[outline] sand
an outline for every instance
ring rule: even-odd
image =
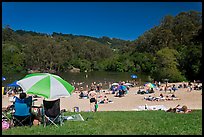
[[[174,107],[179,104],[181,105],[185,105],[190,109],[202,109],[202,90],[194,90],[190,92],[186,90],[188,89],[186,88],[181,88],[175,91],[174,95],[175,94],[181,100],[165,101],[148,101],[143,98],[147,97],[151,94],[145,94],[143,95],[135,93],[138,91],[139,87],[132,87],[134,88],[130,88],[129,92],[125,96],[125,97],[118,98],[120,97],[114,97],[114,95],[112,94],[106,94],[102,92],[102,94],[107,96],[109,99],[113,101],[113,103],[103,104],[99,104],[98,112],[99,111],[133,111],[139,107],[137,106],[144,106],[146,103],[148,106],[157,105],[163,105],[167,108]],[[80,112],[81,111],[88,111],[90,110],[90,106],[89,99],[79,99],[79,93],[74,93],[69,97],[61,98],[60,104],[61,108],[61,109],[65,109],[68,111],[73,111],[73,107],[79,107]],[[11,103],[6,95],[5,95],[3,96],[2,97],[2,107],[6,107],[7,106]],[[167,92],[155,90],[155,93],[154,93],[150,95],[158,97],[161,92],[164,96],[172,94],[168,90]],[[37,106],[41,105],[42,103],[43,98],[36,98],[38,99],[34,104]],[[180,83],[176,83],[176,88],[177,86]]]

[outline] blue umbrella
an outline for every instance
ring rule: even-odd
[[[17,81],[14,81],[13,83],[6,85],[9,87],[19,87],[19,84],[18,86]]]
[[[2,77],[2,81],[5,81],[7,79],[4,77]]]
[[[135,79],[133,78],[137,78],[137,75],[133,74],[132,73],[131,78]]]
[[[120,85],[118,88],[118,90],[127,90],[127,87],[123,85]]]

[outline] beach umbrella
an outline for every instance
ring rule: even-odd
[[[74,91],[74,87],[66,81],[64,80],[60,77],[56,75],[47,73],[32,73],[34,74],[29,74],[27,75],[22,79],[18,81],[17,82],[18,86],[19,84],[25,93],[30,94],[37,95],[43,97],[47,99],[54,99],[62,97],[70,96],[73,91]]]
[[[123,85],[133,87],[133,84],[129,83],[126,83]]]
[[[123,85],[120,85],[118,88],[118,90],[127,90],[127,87]]]
[[[130,83],[125,83],[124,85],[128,87],[134,87],[134,85]]]
[[[156,85],[151,83],[147,83],[143,85],[146,87],[153,88],[157,87],[156,86]]]
[[[131,78],[135,79],[136,77],[137,79],[137,75],[133,74],[132,73]]]
[[[2,76],[2,81],[5,81],[6,79],[6,78]]]
[[[118,83],[113,83],[112,86],[118,86],[120,84]]]

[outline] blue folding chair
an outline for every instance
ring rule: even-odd
[[[28,125],[31,126],[33,125],[32,120],[31,110],[32,102],[32,98],[31,96],[29,97],[24,99],[20,99],[16,97],[15,101],[13,105],[14,105],[14,112],[12,116],[12,120],[13,120],[12,122],[14,127],[17,126],[24,126]]]

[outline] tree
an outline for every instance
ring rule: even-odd
[[[170,49],[167,47],[160,50],[156,53],[156,68],[153,74],[154,78],[158,79],[156,80],[168,79],[171,81],[169,82],[174,82],[181,81],[185,80],[184,76],[181,75],[181,73],[178,68],[179,64],[178,63],[177,58],[179,55],[177,51],[173,49]]]

